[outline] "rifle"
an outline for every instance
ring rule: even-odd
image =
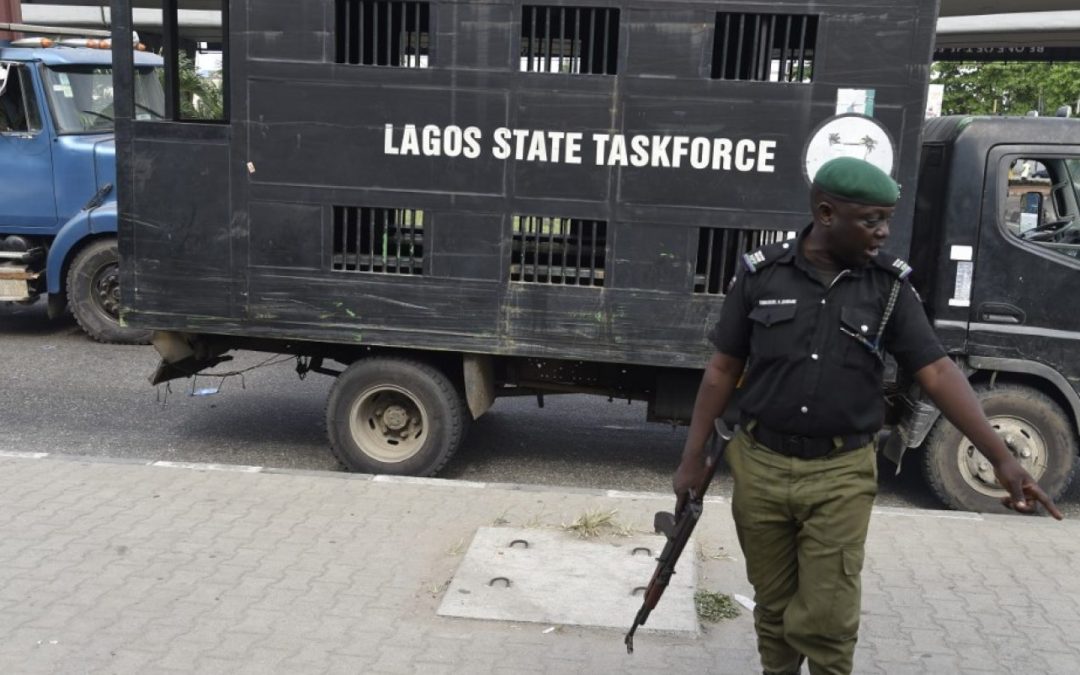
[[[633,637],[638,626],[645,624],[651,612],[656,606],[675,571],[676,564],[701,516],[704,496],[714,476],[718,462],[733,433],[719,417],[714,423],[716,433],[712,437],[712,446],[706,461],[706,472],[700,485],[696,489],[690,488],[688,495],[678,497],[674,514],[667,512],[656,512],[654,519],[654,530],[666,536],[667,542],[657,561],[657,567],[645,592],[642,606],[637,613],[634,622],[624,640],[628,653],[633,653]]]

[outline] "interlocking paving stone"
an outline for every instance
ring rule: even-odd
[[[438,616],[437,609],[474,533],[499,521],[511,527],[556,529],[585,512],[616,510],[618,523],[643,533],[651,528],[653,512],[672,508],[671,496],[437,481],[403,481],[330,473],[244,472],[152,466],[137,463],[0,456],[0,672],[25,673],[545,673],[746,673],[759,671],[750,614],[704,627],[697,636],[640,630],[634,655],[625,654],[622,629],[546,625]],[[879,508],[872,521],[865,568],[863,626],[855,659],[858,673],[1075,673],[1080,662],[1080,522]],[[695,535],[701,552],[699,588],[751,596],[726,499],[710,498]],[[613,610],[612,625],[628,627],[634,616]]]

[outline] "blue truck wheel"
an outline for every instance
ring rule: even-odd
[[[69,269],[67,288],[69,305],[78,323],[87,334],[95,340],[104,343],[131,344],[149,344],[152,331],[123,327],[119,320],[119,308],[120,300],[118,254],[116,241],[110,238],[93,241],[77,254]]]

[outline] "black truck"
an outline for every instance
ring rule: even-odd
[[[1071,285],[1080,283],[1080,119],[947,117],[928,121],[924,133],[910,257],[914,284],[923,297],[927,313],[949,353],[968,374],[990,420],[1025,467],[1051,495],[1058,496],[1068,487],[1077,465],[1080,394],[1080,300]],[[897,462],[904,449],[921,447],[924,472],[935,493],[949,506],[974,510],[992,510],[1000,493],[989,464],[971,443],[918,392],[900,385],[892,390],[899,424],[887,451]]]
[[[222,11],[225,120],[186,120],[178,105],[177,54],[187,38],[176,24],[176,2],[140,2],[165,9],[166,119],[145,121],[134,114],[130,53],[115,51],[122,306],[126,323],[153,330],[163,360],[153,381],[192,376],[241,348],[296,355],[299,369],[333,376],[326,421],[334,455],[351,471],[429,475],[438,471],[462,442],[469,424],[501,396],[580,392],[647,401],[649,420],[686,421],[709,348],[706,338],[740,258],[766,243],[793,238],[808,222],[808,179],[828,158],[852,154],[883,167],[906,188],[893,225],[893,252],[912,258],[931,315],[954,356],[967,367],[1011,445],[1054,495],[1066,488],[1077,451],[1077,380],[1065,346],[1079,334],[1061,304],[1046,305],[1047,283],[1076,269],[1068,241],[1080,223],[1069,148],[1046,141],[1078,136],[1070,122],[1018,121],[1015,132],[1044,144],[1010,147],[988,139],[1002,122],[947,120],[928,130],[920,164],[920,144],[937,4],[935,0],[757,3],[687,0],[528,4],[519,0],[208,0],[184,6]],[[924,444],[930,481],[951,506],[985,509],[994,490],[988,473],[899,373],[886,392],[896,415],[891,451]],[[131,1],[113,0],[114,34],[130,35]]]

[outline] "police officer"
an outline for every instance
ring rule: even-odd
[[[828,161],[815,176],[811,192],[812,223],[796,239],[769,245],[747,255],[725,299],[719,321],[709,336],[717,351],[709,361],[698,392],[685,449],[673,482],[678,496],[700,482],[705,466],[704,447],[714,420],[723,413],[740,379],[740,429],[726,450],[734,481],[732,511],[756,603],[754,614],[760,656],[765,674],[798,673],[804,658],[813,673],[851,673],[859,623],[862,565],[870,512],[878,488],[874,438],[885,418],[882,391],[883,353],[887,350],[991,463],[1008,496],[1002,502],[1014,510],[1031,514],[1040,502],[1059,520],[1061,513],[991,429],[966,379],[939,343],[908,280],[911,267],[881,250],[899,194],[897,183],[874,165],[851,157]]]

